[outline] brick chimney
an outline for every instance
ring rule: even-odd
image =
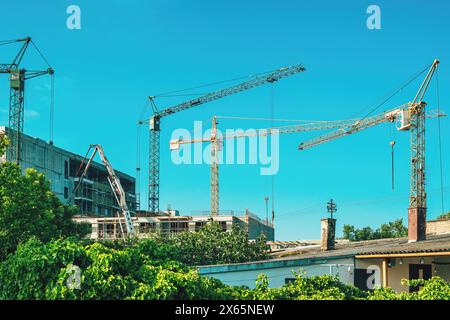
[[[426,208],[419,207],[417,208],[408,208],[408,242],[414,242],[421,241],[426,239]]]
[[[323,218],[325,219],[321,219],[321,249],[325,251],[334,249],[335,241],[335,233],[336,219],[330,218]]]

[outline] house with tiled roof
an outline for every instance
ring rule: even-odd
[[[428,233],[425,240],[412,242],[405,238],[384,239],[352,242],[348,241],[335,241],[334,236],[335,223],[329,219],[322,219],[322,241],[310,242],[297,241],[297,246],[283,248],[283,244],[277,243],[269,260],[233,264],[200,266],[198,271],[203,275],[216,278],[227,284],[232,285],[254,287],[255,281],[259,274],[266,274],[269,279],[269,287],[279,287],[295,278],[292,271],[302,271],[307,276],[330,274],[338,277],[343,283],[355,286],[364,290],[369,290],[377,287],[392,287],[396,292],[418,290],[418,288],[411,288],[402,285],[402,279],[427,279],[438,275],[450,283],[450,228],[444,227],[450,223],[444,220],[441,225],[434,224],[429,228],[432,233]]]

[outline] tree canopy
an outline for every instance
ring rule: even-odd
[[[45,241],[62,236],[73,236],[77,235],[82,236],[88,232],[88,226],[78,224],[72,221],[72,216],[78,212],[76,207],[71,207],[63,205],[51,190],[50,185],[43,174],[39,173],[34,169],[28,168],[23,175],[20,168],[17,164],[7,162],[0,164],[0,260],[5,258],[7,254],[14,252],[18,244],[25,241],[33,236],[43,241]],[[0,149],[4,150],[8,141],[2,138],[0,144]]]
[[[403,225],[403,219],[397,219],[397,220],[383,224],[378,228],[374,230],[368,226],[360,229],[356,228],[352,225],[344,225],[343,230],[343,238],[352,241],[359,241],[379,239],[388,238],[395,238],[407,236],[408,232],[407,227]]]
[[[269,288],[269,278],[263,273],[257,278],[254,289],[241,286],[229,286],[216,279],[199,275],[197,270],[175,260],[168,252],[172,245],[160,245],[154,240],[140,241],[121,248],[100,243],[84,244],[75,239],[61,239],[43,242],[33,237],[26,242],[19,245],[17,251],[0,264],[0,299],[58,299],[97,300],[126,299],[136,300],[197,299],[262,300],[356,300],[364,299],[377,300],[450,300],[450,285],[438,276],[428,280],[413,280],[404,282],[405,289],[410,285],[421,287],[417,293],[396,293],[390,288],[375,289],[371,292],[364,292],[352,286],[341,283],[337,277],[328,275],[306,277],[302,271],[294,272],[294,280],[278,288]]]
[[[170,241],[177,253],[178,260],[189,265],[200,265],[234,263],[253,261],[267,259],[269,247],[266,245],[265,238],[261,236],[253,242],[249,241],[247,232],[242,227],[234,226],[231,231],[225,232],[218,222],[210,221],[197,232],[184,232],[175,237]]]
[[[437,220],[445,220],[450,219],[450,212],[447,212],[447,213],[439,215],[437,218]]]

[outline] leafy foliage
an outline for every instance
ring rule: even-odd
[[[0,299],[219,299],[223,298],[230,299],[234,297],[235,290],[226,286],[216,279],[200,276],[196,270],[191,269],[176,261],[168,260],[161,260],[157,251],[155,260],[148,242],[121,249],[113,249],[98,243],[83,246],[73,239],[55,240],[46,243],[34,238],[19,246],[15,254],[9,256],[0,266]],[[67,272],[67,266],[77,265],[81,270],[80,289],[71,288],[66,284],[71,274]]]
[[[447,213],[443,214],[442,214],[437,217],[437,220],[445,220],[450,219],[450,212]]]
[[[310,277],[305,277],[303,272],[294,272],[295,280],[286,284],[280,288],[268,288],[269,281],[267,276],[263,274],[258,277],[255,289],[248,291],[247,298],[255,300],[350,300],[363,298],[367,297],[367,293],[348,285],[342,284],[337,277],[329,275],[314,276]]]
[[[398,219],[393,222],[390,222],[386,224],[382,224],[379,229],[374,230],[368,226],[360,229],[356,229],[353,225],[344,225],[343,230],[343,238],[352,241],[359,241],[379,239],[388,238],[395,238],[407,236],[408,232],[407,227],[403,225],[403,219]]]
[[[218,222],[210,221],[197,232],[185,232],[180,234],[169,242],[172,246],[171,253],[172,257],[188,265],[199,265],[216,264],[235,263],[260,260],[268,258],[267,252],[269,248],[266,244],[263,235],[253,242],[249,242],[248,235],[245,231],[237,226],[234,226],[232,230],[225,233]]]
[[[0,139],[0,156],[5,154],[7,146],[8,146],[10,142],[9,141],[7,137],[5,136],[1,136]]]
[[[383,288],[377,289],[370,293],[368,299],[371,300],[450,300],[450,284],[446,282],[446,281],[439,277],[435,276],[428,280],[419,279],[415,280],[404,280],[402,284],[406,286],[419,287],[419,291],[410,293],[406,292],[397,293],[393,290],[389,288]]]
[[[269,288],[269,278],[265,275],[260,275],[257,280],[255,289],[225,285],[218,280],[199,275],[198,271],[170,258],[165,258],[170,245],[162,248],[153,240],[138,242],[124,248],[115,248],[100,243],[84,244],[74,238],[54,240],[46,243],[33,237],[25,243],[19,245],[17,251],[0,264],[0,299],[129,299],[143,300],[151,299],[224,299],[259,300],[340,300],[346,299],[395,300],[415,300],[450,299],[450,285],[438,276],[426,281],[422,280],[407,281],[406,285],[421,286],[418,293],[396,293],[391,289],[377,289],[369,293],[341,283],[337,277],[329,275],[306,277],[301,272],[295,273],[295,280],[279,288]],[[78,266],[81,270],[79,288],[73,288],[67,285],[72,274],[68,271],[71,266]]]
[[[58,198],[51,191],[49,182],[45,179],[44,175],[31,168],[27,169],[23,176],[20,167],[12,163],[7,162],[0,165],[0,260],[4,259],[7,254],[14,252],[18,244],[34,236],[44,241],[61,236],[68,236],[77,235],[82,236],[88,232],[88,227],[77,224],[70,219],[78,210],[74,207],[69,207],[62,205]]]
[[[94,243],[85,242],[76,237],[62,238],[66,236],[82,236],[88,232],[88,227],[76,224],[71,219],[76,212],[76,208],[62,205],[50,189],[49,182],[35,170],[29,169],[22,176],[19,166],[9,163],[0,164],[0,299],[134,299],[215,299],[272,300],[276,299],[317,300],[367,299],[374,300],[450,300],[450,285],[438,276],[428,280],[406,280],[405,285],[421,287],[416,293],[396,293],[390,288],[377,289],[369,293],[341,283],[338,278],[329,275],[306,277],[301,272],[295,273],[295,280],[279,288],[269,288],[269,278],[263,274],[258,277],[255,289],[225,285],[218,280],[200,275],[197,270],[189,266],[208,264],[233,263],[267,259],[267,247],[263,237],[251,243],[244,229],[235,228],[230,232],[224,232],[218,223],[210,222],[197,233],[183,233],[170,240],[157,238],[139,241]],[[344,226],[344,235],[352,241],[388,237],[402,236],[407,232],[400,219],[374,230],[367,227],[360,230],[348,225]],[[70,286],[74,277],[73,266],[80,269],[79,287]],[[8,143],[6,139],[0,137],[0,153],[4,152]]]

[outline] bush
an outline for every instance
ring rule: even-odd
[[[83,246],[73,239],[60,239],[45,243],[33,237],[25,243],[18,246],[16,253],[8,257],[0,266],[0,299],[231,299],[236,295],[235,291],[227,287],[217,280],[200,276],[197,271],[175,261],[161,259],[153,260],[148,242],[143,245],[134,246],[123,249],[113,249],[98,243]],[[81,269],[79,289],[68,287],[68,279],[74,275],[70,271],[71,266],[77,266]]]
[[[200,275],[197,270],[167,256],[166,253],[170,246],[157,246],[156,242],[147,241],[120,248],[113,248],[100,243],[84,244],[72,238],[55,240],[45,243],[36,238],[31,238],[25,243],[19,245],[17,251],[0,264],[0,299],[78,299],[83,300],[110,299],[224,299],[257,300],[345,300],[359,299],[382,300],[450,300],[450,285],[438,276],[426,281],[422,280],[407,281],[407,285],[422,286],[418,293],[396,293],[391,289],[377,289],[369,293],[341,283],[337,277],[328,275],[305,277],[303,273],[294,273],[295,280],[279,288],[269,288],[269,278],[265,275],[260,275],[257,280],[255,289],[225,285],[218,280]],[[74,266],[79,267],[80,273],[77,279]]]

